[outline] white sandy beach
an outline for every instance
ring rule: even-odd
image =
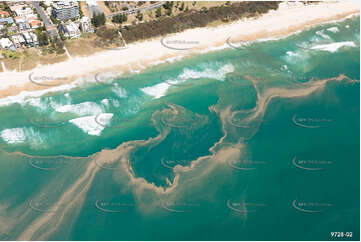
[[[70,82],[78,78],[94,79],[94,75],[98,72],[102,72],[109,71],[119,73],[127,71],[139,71],[150,65],[172,60],[174,58],[200,53],[214,49],[227,47],[226,42],[229,38],[232,42],[243,41],[249,41],[267,38],[279,38],[304,29],[310,26],[335,20],[339,20],[351,15],[360,13],[360,3],[357,1],[339,1],[335,2],[325,2],[303,6],[290,6],[283,2],[277,11],[272,11],[258,18],[237,21],[232,23],[213,28],[200,28],[188,30],[184,32],[170,35],[165,38],[159,38],[128,45],[127,48],[120,50],[106,50],[87,57],[74,57],[64,62],[43,66],[39,66],[35,69],[29,71],[19,72],[4,72],[0,73],[0,97],[4,97],[18,94],[22,91],[32,91],[47,88],[30,82],[28,76],[32,74],[33,78],[44,77],[58,79],[57,83],[62,85]],[[51,89],[58,90],[63,88],[60,85]]]

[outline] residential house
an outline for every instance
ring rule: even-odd
[[[34,32],[29,32],[29,36],[30,35],[35,46],[38,46],[39,44],[37,36]]]
[[[14,23],[14,19],[10,17],[6,18],[2,18],[0,19],[0,23],[1,25],[12,24]]]
[[[7,1],[6,4],[10,7],[17,5],[22,5],[26,3],[23,1]]]
[[[22,34],[25,40],[27,45],[30,46],[32,46],[33,48],[34,44],[33,41],[31,37],[28,32],[22,32]]]
[[[6,11],[0,10],[0,16],[1,18],[5,18],[10,16],[8,12]]]
[[[11,33],[9,34],[13,33],[17,33],[19,30],[16,24],[14,23],[9,27],[7,29],[8,33]]]
[[[30,27],[34,29],[40,27],[42,24],[43,23],[39,20],[34,20],[30,22],[29,23]]]
[[[14,44],[16,48],[20,48],[21,46],[26,44],[25,40],[22,35],[18,34],[16,35],[14,35],[10,37],[10,38]]]
[[[32,14],[33,12],[33,10],[28,6],[24,4],[22,5],[15,5],[11,7],[10,6],[10,10],[16,14],[16,16],[25,16],[29,14]]]
[[[13,43],[7,38],[1,38],[0,40],[0,44],[2,49],[8,49],[15,50]]]
[[[26,22],[18,23],[19,30],[20,32],[29,30],[30,28],[31,30],[31,27],[29,23],[27,22],[29,21],[24,21]]]
[[[78,26],[73,22],[67,22],[69,23],[61,24],[59,30],[63,33],[65,37],[72,38],[76,38],[80,37],[81,34]]]
[[[82,31],[83,32],[90,32],[92,31],[91,22],[89,18],[85,16],[83,16],[80,20],[80,22],[79,20],[80,28]]]

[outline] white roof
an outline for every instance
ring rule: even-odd
[[[11,41],[7,38],[4,38],[0,39],[0,44],[2,48],[8,48],[13,45]]]
[[[89,7],[93,6],[97,6],[98,5],[96,1],[97,0],[86,0],[86,3]]]
[[[37,41],[38,40],[36,34],[32,33],[34,32],[29,32],[29,33],[34,41]]]

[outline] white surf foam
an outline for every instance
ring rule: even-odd
[[[152,98],[157,99],[164,96],[165,95],[167,91],[170,86],[169,84],[165,83],[160,83],[153,86],[142,88],[141,89],[144,93],[148,95],[154,97]]]
[[[1,132],[1,137],[6,143],[11,144],[16,144],[25,142],[26,138],[25,133],[23,128],[14,128],[10,129],[6,129],[2,131]]]
[[[205,66],[203,70],[199,71],[186,68],[183,71],[179,76],[174,79],[170,79],[164,80],[167,82],[160,83],[153,86],[142,88],[140,89],[147,95],[151,96],[155,99],[165,96],[169,88],[172,84],[174,85],[179,84],[188,80],[192,79],[207,78],[214,79],[222,81],[225,80],[226,74],[234,71],[234,66],[231,64],[227,64],[217,68],[212,68]]]
[[[2,130],[0,133],[1,138],[8,144],[18,144],[26,142],[28,142],[31,147],[36,149],[40,147],[38,146],[44,143],[44,142],[43,138],[42,138],[40,133],[36,131],[31,127],[32,128],[24,127],[20,127],[18,128],[14,128]]]
[[[339,31],[338,27],[331,27],[327,29],[329,31],[335,33]]]
[[[96,115],[82,117],[70,120],[69,122],[75,125],[89,135],[98,136],[100,136],[102,132],[106,125],[110,122],[113,115],[114,114],[108,113],[105,113],[100,115],[103,116],[104,114],[104,121],[102,118],[101,124],[97,123],[95,119],[96,119]]]
[[[43,96],[43,95],[48,93],[64,91],[69,90],[78,86],[81,82],[80,78],[79,80],[72,82],[72,83],[54,87],[42,90],[34,91],[23,91],[21,92],[17,95],[4,98],[0,99],[0,106],[4,106],[9,105],[16,103],[22,104],[23,103],[27,100],[31,98],[34,98]]]
[[[82,102],[84,103],[66,105],[58,107],[57,106],[55,110],[58,112],[62,112],[63,113],[68,112],[76,114],[81,116],[88,115],[95,115],[99,114],[103,112],[103,108],[99,105],[93,102]]]
[[[107,99],[102,99],[101,102],[106,108],[109,108],[109,100]]]
[[[127,97],[127,93],[125,89],[121,87],[117,86],[113,86],[112,88],[112,92],[116,94],[118,97],[123,98]]]
[[[317,45],[310,48],[314,50],[319,50],[332,52],[336,52],[339,48],[344,47],[354,47],[356,46],[354,42],[350,41],[347,41],[343,42],[337,42],[329,44]]]
[[[329,35],[328,37],[328,35],[324,33],[324,30],[319,30],[321,31],[316,31],[316,34],[320,36],[325,39],[331,39]]]

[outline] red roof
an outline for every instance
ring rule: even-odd
[[[40,20],[36,20],[32,21],[29,23],[31,27],[38,26],[42,23],[41,22]]]
[[[9,15],[10,14],[6,11],[4,11],[0,10],[0,16],[4,17],[8,17]]]

